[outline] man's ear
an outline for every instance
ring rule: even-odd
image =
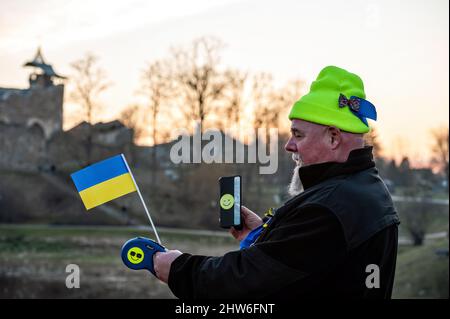
[[[335,127],[328,127],[327,129],[329,142],[330,142],[331,149],[334,150],[339,146],[342,140],[342,135],[340,129],[339,129]]]

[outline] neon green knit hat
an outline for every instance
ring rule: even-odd
[[[288,119],[299,119],[327,126],[334,126],[344,131],[355,133],[365,133],[369,132],[369,127],[366,118],[370,118],[376,120],[376,111],[374,106],[369,102],[365,100],[365,95],[363,83],[360,77],[343,69],[333,66],[326,66],[320,73],[317,78],[311,85],[309,93],[300,98],[293,106]]]

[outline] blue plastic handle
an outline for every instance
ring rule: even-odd
[[[121,256],[124,263],[127,267],[133,270],[138,270],[145,269],[149,270],[152,274],[156,276],[154,269],[153,260],[153,255],[157,252],[165,252],[166,248],[154,241],[148,238],[141,237],[137,237],[129,240],[123,245],[121,252]]]

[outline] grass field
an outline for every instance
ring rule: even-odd
[[[400,247],[397,262],[397,266],[393,294],[394,298],[449,298],[449,256],[441,256],[436,253],[439,249],[449,249],[449,243],[448,238],[442,238],[440,239],[427,241],[424,245],[418,247],[406,246]]]
[[[120,248],[127,239],[141,235],[153,238],[153,235],[137,229],[113,227],[59,227],[16,225],[0,225],[0,298],[175,298],[167,286],[157,280],[146,271],[131,271],[123,265],[120,256]],[[440,248],[448,248],[448,238],[428,242],[422,247],[401,247],[398,256],[396,281],[394,287],[394,298],[448,298],[448,257],[436,255],[435,251]],[[238,249],[238,243],[229,236],[216,236],[162,231],[160,234],[163,244],[168,247],[195,254],[220,255],[228,251]],[[67,264],[78,264],[81,271],[81,287],[77,289],[67,289],[65,283],[67,274],[65,271]]]
[[[142,231],[123,228],[105,228],[97,229],[93,227],[41,227],[0,225],[0,298],[175,298],[167,286],[156,279],[146,271],[132,271],[124,266],[120,257],[120,251],[124,241],[137,236],[153,237],[153,235]],[[232,238],[213,236],[203,236],[160,232],[162,243],[168,247],[197,254],[220,255],[230,250],[237,249],[238,245]],[[65,283],[67,274],[65,270],[67,265],[72,263],[80,266],[80,289],[67,289]]]

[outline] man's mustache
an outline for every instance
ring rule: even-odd
[[[297,166],[301,166],[302,164],[302,160],[299,154],[297,153],[292,153],[292,156],[293,162],[294,160]]]

